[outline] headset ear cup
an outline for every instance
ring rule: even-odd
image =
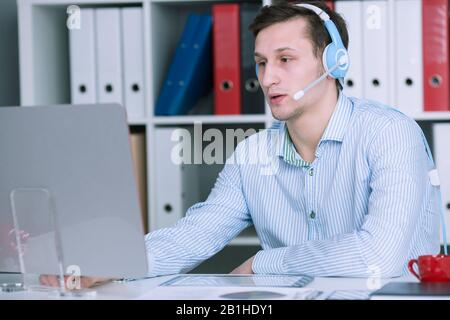
[[[325,72],[328,72],[330,68],[327,61],[328,51],[328,50],[330,46],[330,44],[326,46],[323,52],[322,59],[323,69],[324,67]]]
[[[333,68],[336,64],[337,62],[336,51],[337,53],[336,46],[333,44],[335,43],[331,43],[325,48],[324,53],[322,59],[323,57],[323,64],[326,65],[326,70],[327,72]],[[337,69],[330,73],[331,78],[339,78],[339,69]]]
[[[322,58],[324,67],[327,72],[333,68],[337,64],[339,60],[343,55],[347,55],[348,60],[348,53],[345,48],[338,48],[331,42],[325,49]],[[331,77],[336,79],[340,78],[344,78],[347,72],[349,66],[349,62],[347,62],[346,68],[340,67],[331,72],[330,75]]]

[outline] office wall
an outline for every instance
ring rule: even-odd
[[[20,101],[19,80],[18,47],[17,7],[16,0],[1,0],[0,3],[0,106],[4,106],[19,105]]]

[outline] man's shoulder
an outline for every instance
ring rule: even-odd
[[[412,118],[402,112],[398,109],[392,106],[384,104],[380,102],[372,100],[350,97],[349,99],[352,101],[357,118],[363,120],[367,120],[386,123],[390,123],[398,121],[413,122],[415,121]]]
[[[414,119],[394,107],[373,100],[361,99],[351,97],[349,99],[353,102],[355,116],[354,118],[356,123],[358,123],[360,128],[364,128],[364,131],[376,134],[390,127],[395,126],[407,128],[415,131],[420,130],[420,128]]]
[[[354,105],[355,115],[355,120],[359,125],[358,127],[362,129],[366,134],[368,141],[372,141],[380,136],[389,137],[390,140],[395,141],[405,142],[404,139],[408,139],[411,141],[418,141],[423,139],[423,134],[421,129],[415,120],[394,107],[376,101],[354,98],[350,98]]]

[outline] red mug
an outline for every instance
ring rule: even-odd
[[[450,282],[450,255],[444,255],[429,255],[419,256],[419,258],[410,260],[408,264],[408,268],[411,273],[422,282]],[[418,267],[418,272],[413,268],[416,263]]]

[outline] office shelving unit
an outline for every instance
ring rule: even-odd
[[[145,88],[145,116],[138,118],[129,118],[128,122],[130,127],[141,127],[145,129],[147,157],[147,167],[148,231],[154,230],[156,222],[155,175],[158,168],[155,167],[154,132],[159,127],[190,127],[197,121],[208,127],[218,126],[234,128],[253,127],[257,130],[270,126],[273,120],[268,109],[265,114],[220,116],[212,115],[192,115],[168,117],[162,116],[154,116],[154,107],[158,94],[171,61],[172,54],[183,29],[187,17],[190,12],[211,12],[211,5],[221,1],[202,0],[184,1],[162,0],[80,0],[76,1],[64,0],[18,0],[20,68],[21,94],[21,105],[28,106],[54,104],[71,104],[68,32],[66,25],[67,14],[66,10],[69,5],[97,8],[104,7],[142,7],[143,17]],[[259,241],[253,229],[248,229],[232,241],[231,245],[258,245]],[[201,202],[207,195],[206,191],[211,189],[216,177],[208,177],[204,183]],[[220,170],[221,165],[215,165],[211,172],[216,173]],[[266,0],[258,3],[269,4]]]
[[[146,136],[148,197],[148,230],[154,230],[155,224],[156,201],[154,191],[157,187],[155,183],[155,175],[158,169],[155,165],[154,131],[159,127],[181,127],[192,126],[196,121],[209,126],[221,126],[238,128],[242,126],[259,129],[270,127],[273,121],[269,108],[265,106],[265,114],[256,115],[217,116],[213,115],[194,115],[167,117],[154,116],[154,106],[169,66],[171,62],[171,58],[189,12],[210,12],[212,4],[229,1],[199,0],[81,0],[76,1],[66,0],[18,0],[19,30],[21,105],[71,104],[70,89],[70,77],[68,31],[66,27],[67,7],[74,4],[84,7],[121,7],[128,6],[141,7],[143,11],[145,106],[145,117],[128,119],[130,127],[144,127]],[[425,113],[414,115],[416,120],[429,122],[440,121],[450,121],[450,112]],[[237,245],[259,245],[255,232],[247,230],[231,243]],[[389,32],[389,56],[394,58],[394,32]],[[387,0],[389,10],[393,11],[395,0]],[[213,179],[203,188],[210,191]],[[262,5],[270,4],[271,0],[257,1]],[[394,16],[390,14],[389,23],[393,25]],[[394,80],[394,74],[391,72],[391,84]]]

